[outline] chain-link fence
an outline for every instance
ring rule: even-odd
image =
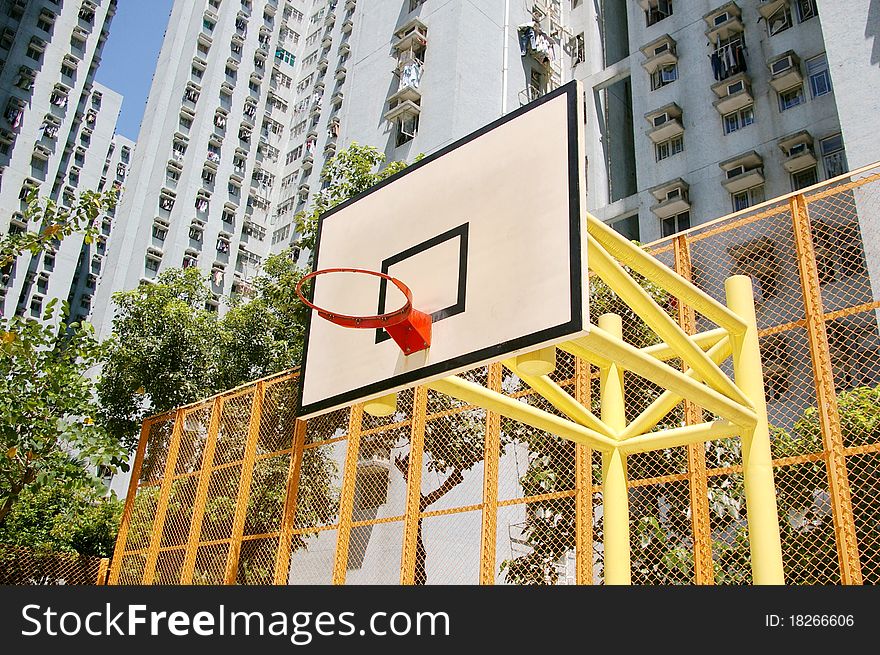
[[[296,375],[287,373],[145,422],[111,573],[111,583],[478,584],[592,584],[604,580],[602,468],[600,453],[422,387],[400,393],[395,415],[372,418],[359,405],[302,422],[294,418]],[[753,281],[770,424],[785,574],[788,584],[880,583],[880,338],[877,324],[880,293],[880,172],[872,170],[709,223],[647,247],[651,253],[722,303],[726,277],[746,273]],[[630,455],[628,465],[632,581],[638,584],[750,584],[751,568],[739,438],[718,441]],[[598,412],[599,369],[560,351],[552,381],[580,403]],[[613,312],[623,316],[623,338],[639,348],[659,342],[656,336],[610,289],[591,278],[591,315]],[[499,363],[462,374],[467,379],[556,415],[560,412]],[[664,390],[629,372],[624,375],[627,421],[633,421]],[[649,292],[691,334],[717,327],[642,279]],[[702,423],[715,417],[685,400],[655,429]]]
[[[106,584],[109,571],[109,559],[97,557],[80,555],[76,553],[49,552],[5,544],[0,544],[0,585],[39,586],[71,585],[82,586]]]

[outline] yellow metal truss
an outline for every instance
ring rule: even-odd
[[[548,375],[555,357],[548,350],[503,361],[504,365],[563,415],[559,416],[503,395],[500,391],[453,376],[428,384],[430,389],[599,451],[602,455],[606,584],[630,584],[628,487],[626,469],[628,454],[692,445],[735,436],[742,437],[743,465],[754,582],[759,585],[784,583],[781,546],[771,462],[769,432],[751,278],[737,275],[726,280],[726,307],[592,216],[587,217],[590,268],[662,339],[662,344],[639,349],[623,341],[620,316],[604,314],[585,336],[560,345],[560,349],[600,368],[600,417],[558,385]],[[678,299],[679,306],[697,312],[722,327],[699,334],[689,334],[661,308],[630,274],[627,268],[645,277]],[[644,378],[665,389],[648,408],[628,424],[625,417],[624,369]],[[714,413],[719,419],[660,430],[654,429],[683,400]],[[719,365],[732,356],[734,379],[725,374]],[[687,366],[683,372],[670,365],[668,360],[678,358]]]

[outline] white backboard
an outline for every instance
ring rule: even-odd
[[[355,268],[385,272],[403,281],[413,292],[413,307],[434,317],[430,349],[406,356],[384,331],[341,328],[311,313],[301,373],[300,418],[305,418],[585,334],[589,326],[585,213],[582,91],[575,81],[510,114],[413,165],[374,188],[325,213],[320,219],[314,269]],[[320,307],[345,314],[373,315],[399,308],[405,300],[396,288],[373,276],[330,273],[314,279],[313,301]]]

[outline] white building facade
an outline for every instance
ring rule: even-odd
[[[38,230],[41,226],[24,221],[25,198],[31,189],[61,204],[68,204],[80,190],[100,188],[103,167],[112,141],[123,97],[93,81],[116,5],[116,0],[87,0],[83,2],[12,0],[3,3],[0,21],[0,106],[3,112],[0,125],[0,231]],[[76,319],[88,316],[91,306],[88,294],[98,282],[77,264],[106,246],[112,225],[112,217],[105,217],[102,239],[88,247],[80,235],[73,235],[37,257],[26,254],[2,271],[0,282],[0,309],[4,315],[41,316],[45,299],[56,297],[76,302],[70,312]]]

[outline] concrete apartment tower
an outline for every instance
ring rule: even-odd
[[[40,228],[23,222],[24,198],[30,189],[38,188],[40,196],[65,204],[80,190],[100,188],[106,159],[111,147],[123,97],[93,81],[116,5],[116,0],[86,0],[82,2],[62,2],[58,0],[4,0],[0,5],[0,175],[0,232]],[[74,320],[88,315],[112,224],[112,217],[106,217],[101,237],[95,244],[85,245],[80,235],[69,236],[55,249],[34,257],[26,253],[0,273],[0,309],[4,315],[41,316],[45,298],[57,297],[71,301]]]

